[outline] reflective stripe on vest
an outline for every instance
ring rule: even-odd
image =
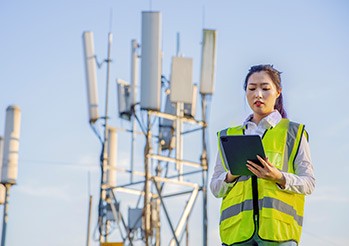
[[[258,201],[259,205],[259,207],[272,208],[284,213],[292,216],[295,221],[301,226],[302,226],[303,220],[303,216],[299,216],[294,208],[288,204],[281,201],[277,199],[275,199],[268,197],[264,197],[266,198],[261,199]],[[235,215],[236,215],[242,211],[252,210],[253,208],[253,201],[251,200],[246,200],[239,204],[235,204],[235,205],[229,207],[223,211],[222,212],[220,220],[222,221]]]
[[[304,204],[304,195],[287,193],[280,190],[274,182],[262,179],[257,179],[258,187],[258,193],[259,229],[258,233],[260,237],[266,240],[282,242],[283,241],[293,240],[299,242],[302,228]],[[255,229],[253,214],[253,204],[251,176],[240,176],[234,186],[223,199],[221,208],[220,229],[221,241],[227,245],[248,240],[253,236]],[[269,160],[279,169],[285,172],[294,173],[294,161],[298,151],[300,143],[304,130],[304,126],[290,121],[286,119],[282,119],[274,128],[267,130],[262,139],[266,154]],[[239,127],[229,128],[218,133],[218,137],[226,135],[240,135],[244,134],[244,130],[240,125]],[[221,158],[224,169],[228,170],[223,158]],[[219,152],[221,152],[220,146],[218,144]]]

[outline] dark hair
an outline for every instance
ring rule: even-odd
[[[243,89],[246,91],[248,80],[250,76],[254,73],[263,71],[267,73],[268,74],[275,85],[278,91],[280,91],[282,87],[281,84],[281,75],[280,77],[281,72],[280,72],[274,68],[273,69],[273,65],[265,64],[267,65],[258,65],[252,66],[249,70],[248,74],[246,76]],[[283,100],[282,93],[280,93],[280,95],[276,100],[274,107],[274,109],[277,109],[280,113],[282,117],[283,118],[287,118],[287,114],[283,106]]]

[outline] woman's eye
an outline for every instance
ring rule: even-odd
[[[253,91],[257,88],[247,88],[251,91]]]
[[[263,88],[264,91],[267,91],[271,89],[268,87]]]

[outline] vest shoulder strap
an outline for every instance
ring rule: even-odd
[[[302,140],[303,134],[306,138],[308,142],[309,134],[305,131],[305,127],[304,124],[300,124],[295,122],[290,121],[289,127],[288,130],[288,144],[290,144],[289,141],[292,143],[289,147],[289,167],[292,167],[294,172],[294,162],[299,150],[300,144]]]

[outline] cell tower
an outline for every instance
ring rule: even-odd
[[[101,174],[100,196],[98,214],[98,237],[101,245],[106,244],[117,233],[122,245],[135,245],[139,242],[146,245],[179,245],[189,241],[189,218],[200,195],[202,199],[202,235],[203,245],[207,245],[207,182],[208,164],[207,141],[207,114],[208,102],[214,91],[216,48],[216,30],[203,29],[200,87],[193,83],[193,58],[179,56],[179,51],[172,59],[170,79],[162,74],[161,43],[162,31],[161,12],[142,12],[142,22],[141,45],[135,40],[131,40],[131,70],[130,83],[117,78],[118,116],[130,124],[128,131],[131,139],[129,168],[122,168],[117,165],[117,128],[108,126],[108,100],[111,33],[108,37],[107,82],[106,90],[105,115],[100,118],[98,111],[96,68],[97,63],[93,45],[93,32],[84,32],[83,35],[88,99],[89,121],[92,128],[97,135],[102,145],[100,162]],[[144,158],[141,167],[135,163],[136,150],[135,145],[139,138],[144,144],[142,154]],[[196,104],[198,93],[201,97],[201,119],[197,119]],[[184,159],[186,151],[196,151],[197,160]],[[195,148],[184,149],[185,142],[191,134],[189,140],[195,139]],[[140,94],[138,96],[138,65],[141,61]],[[103,137],[95,126],[98,121],[103,121]],[[117,177],[122,174],[127,176],[127,182],[121,183]],[[166,203],[169,198],[175,199],[174,203]],[[179,216],[173,216],[175,211],[181,211]],[[125,196],[134,197],[125,199]]]

